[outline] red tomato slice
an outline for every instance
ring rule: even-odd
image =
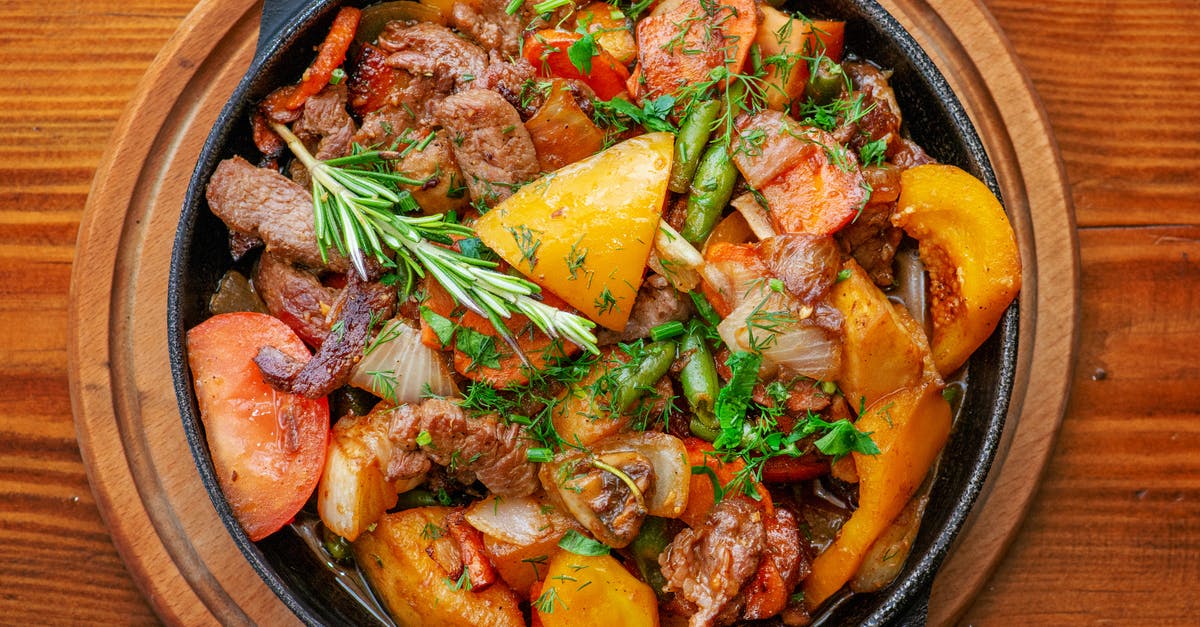
[[[277,391],[264,382],[259,370],[252,360],[262,346],[270,345],[295,358],[306,360],[312,357],[299,337],[280,320],[265,314],[243,312],[217,315],[188,331],[187,345],[198,403],[217,477],[224,493],[243,529],[254,542],[272,534],[293,518],[314,491],[322,471],[330,432],[328,401]]]

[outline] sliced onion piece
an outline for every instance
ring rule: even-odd
[[[681,291],[691,291],[699,285],[700,277],[697,271],[704,265],[704,258],[699,251],[665,221],[660,220],[659,226],[655,236],[655,245],[651,252],[648,264],[654,271],[668,279],[672,286]]]
[[[364,356],[354,368],[349,383],[354,386],[371,392],[393,404],[408,403],[420,401],[429,393],[440,396],[449,396],[458,392],[449,370],[439,353],[420,342],[420,331],[401,319],[393,319],[387,323],[367,348]]]
[[[781,294],[771,294],[760,300],[747,299],[719,324],[717,330],[731,351],[759,351],[763,356],[763,369],[769,373],[781,368],[790,374],[804,376],[819,380],[833,380],[841,371],[841,349],[838,339],[811,319],[813,308],[800,305],[788,296]]]
[[[752,231],[758,239],[763,240],[777,235],[766,209],[761,206],[751,193],[747,192],[734,199],[731,204],[744,218]]]
[[[678,518],[686,507],[691,474],[691,469],[687,462],[687,449],[680,439],[668,434],[656,432],[644,432],[616,436],[622,439],[617,445],[630,447],[645,456],[654,466],[656,478],[655,487],[652,493],[646,496],[646,508],[650,515],[668,518]]]
[[[665,261],[659,257],[657,250],[651,250],[647,265],[654,272],[666,278],[674,289],[684,292],[695,290],[700,282],[700,274],[694,269],[679,265],[669,260]]]
[[[530,545],[570,525],[564,514],[542,500],[532,496],[520,497],[504,497],[494,496],[476,502],[466,508],[465,517],[470,524],[481,532],[498,540],[520,546]]]

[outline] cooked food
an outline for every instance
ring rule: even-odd
[[[818,20],[752,0],[671,0],[627,2],[406,0],[339,10],[308,71],[255,104],[250,120],[258,152],[220,162],[207,185],[208,208],[228,226],[233,268],[210,304],[212,316],[188,332],[189,361],[217,477],[236,517],[254,541],[277,532],[304,510],[321,521],[330,558],[358,566],[389,613],[401,624],[724,625],[763,619],[801,626],[839,594],[877,590],[891,583],[911,548],[954,414],[947,385],[991,334],[1020,288],[1020,259],[1004,209],[984,184],[957,167],[937,163],[903,131],[903,106],[867,50],[846,51],[837,15]]]

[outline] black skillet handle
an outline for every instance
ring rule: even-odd
[[[312,0],[263,0],[263,8],[260,23],[259,36],[256,48],[256,60],[263,55],[268,45],[283,29],[292,18],[300,13]]]

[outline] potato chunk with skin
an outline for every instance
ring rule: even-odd
[[[932,351],[938,371],[945,375],[957,370],[990,335],[1021,287],[1021,263],[1014,233],[999,201],[983,183],[968,173],[954,166],[931,164],[905,170],[901,176],[901,191],[893,223],[919,242],[919,255],[929,275],[933,324]]]
[[[657,599],[652,589],[629,573],[616,559],[609,555],[593,556],[578,555],[564,550],[557,553],[551,560],[545,581],[534,604],[535,624],[539,620],[544,627],[571,627],[586,626],[657,627],[659,623]]]
[[[381,412],[360,417],[351,415],[344,416],[334,425],[323,472],[318,489],[318,510],[323,523],[328,529],[352,542],[369,526],[397,502],[398,487],[395,481],[387,481],[381,461],[390,458],[391,444],[386,435],[390,414]]]
[[[886,394],[918,384],[926,367],[925,360],[929,350],[923,332],[906,310],[890,302],[855,260],[849,260],[843,265],[849,276],[835,284],[830,295],[831,304],[843,313],[845,334],[841,375],[837,382],[847,400],[856,408],[862,405],[871,405]]]
[[[490,627],[524,627],[524,620],[518,606],[519,597],[504,582],[497,582],[482,591],[472,591],[469,586],[450,579],[448,571],[429,553],[438,554],[434,544],[446,539],[445,519],[450,507],[424,507],[388,514],[379,520],[374,530],[365,533],[352,545],[355,559],[390,614],[401,626],[476,625]]]

